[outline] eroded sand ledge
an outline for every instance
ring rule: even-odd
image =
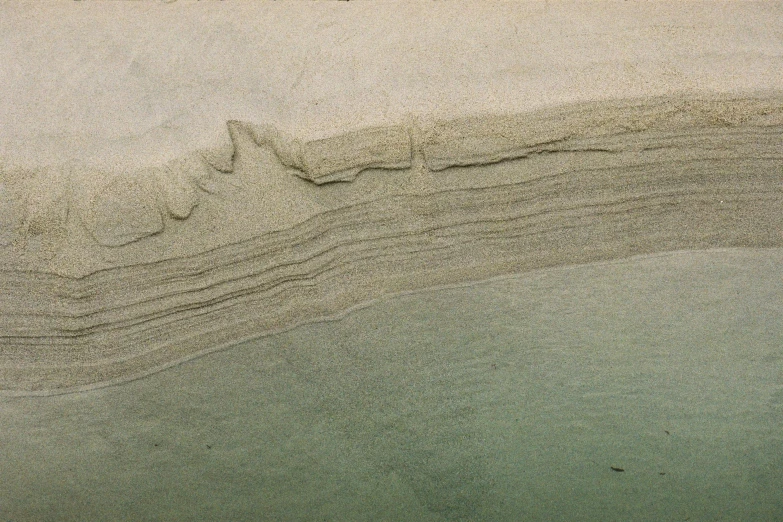
[[[530,39],[516,42],[521,61],[534,63],[542,38],[559,43],[563,66],[518,77],[556,78],[564,69],[584,81],[576,94],[539,92],[538,103],[509,101],[457,105],[452,116],[413,102],[376,118],[352,120],[324,113],[322,125],[299,131],[255,110],[215,108],[194,126],[192,145],[164,146],[150,154],[149,143],[165,143],[165,125],[157,142],[135,137],[107,139],[98,152],[87,142],[80,157],[72,138],[34,136],[44,162],[29,156],[20,145],[24,132],[6,132],[0,162],[0,391],[9,394],[58,393],[132,378],[240,340],[338,313],[358,303],[390,293],[463,282],[542,267],[594,261],[669,250],[783,246],[783,95],[766,65],[783,72],[783,44],[764,41],[760,52],[748,55],[736,36],[755,27],[725,18],[679,36],[649,36],[664,22],[675,29],[684,7],[599,5],[620,10],[632,37],[618,46],[625,51],[658,43],[658,56],[649,63],[638,55],[633,65],[646,71],[641,89],[627,87],[626,62],[608,48],[596,17],[577,4],[561,4],[553,13],[521,13],[520,21],[531,20]],[[306,25],[327,15],[347,32],[367,8],[340,12],[298,7],[288,23]],[[575,43],[549,32],[571,16],[588,17]],[[196,22],[208,15],[230,22],[233,13],[225,5],[203,15],[186,3],[175,13]],[[741,81],[711,69],[742,55],[745,69]],[[440,6],[413,8],[448,27],[461,25]],[[766,6],[732,6],[741,21],[764,19]],[[127,5],[114,14],[130,18],[159,15]],[[291,15],[279,7],[257,5],[252,16]],[[52,159],[46,144],[57,150],[65,140],[75,158]],[[380,25],[393,23],[394,4],[378,7]],[[380,100],[372,97],[345,110],[373,112]],[[683,55],[665,38],[697,39]],[[88,8],[80,14],[100,28],[102,17]],[[329,70],[328,63],[303,69],[313,76]],[[467,100],[483,86],[461,85]],[[487,35],[487,45],[503,42],[499,31]],[[304,93],[304,102],[318,105],[324,98]],[[20,16],[24,9],[4,6],[3,11]],[[478,20],[500,16],[478,9]],[[583,63],[569,54],[599,56]],[[441,40],[441,54],[454,50]],[[416,90],[416,80],[398,89]],[[520,97],[531,94],[520,82]],[[67,15],[75,11],[56,4]]]

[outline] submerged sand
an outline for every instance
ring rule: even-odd
[[[3,2],[0,49],[5,93],[0,106],[0,389],[5,394],[53,394],[135,379],[220,347],[331,315],[384,295],[548,267],[686,249],[783,247],[782,135],[783,20],[778,3],[608,3],[377,4],[69,2]]]
[[[465,287],[423,292],[381,301],[334,321],[310,325],[242,344],[125,385],[60,396],[0,398],[0,517],[13,520],[446,520],[777,520],[783,518],[783,283],[783,249],[681,252],[568,268],[546,269]]]

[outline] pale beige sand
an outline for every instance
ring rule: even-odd
[[[679,249],[783,246],[783,90],[783,9],[779,3],[329,3],[174,2],[0,3],[0,61],[3,65],[0,138],[0,390],[8,394],[49,394],[131,379],[240,340],[340,312],[353,305],[385,294],[553,266]]]
[[[124,385],[53,397],[0,397],[0,519],[9,520],[455,521],[771,521],[783,519],[783,358],[783,248],[669,253],[585,266],[550,268],[470,286],[381,300],[338,321],[309,325],[237,346]]]

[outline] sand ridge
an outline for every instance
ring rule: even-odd
[[[157,167],[147,167],[123,175],[64,166],[59,172],[51,170],[8,169],[3,172],[3,206],[0,212],[3,245],[35,262],[52,258],[70,241],[68,221],[77,222],[99,247],[119,247],[165,233],[167,222],[187,220],[200,201],[217,191],[216,177],[234,172],[237,150],[244,137],[273,153],[279,165],[264,165],[269,172],[288,166],[290,171],[274,173],[280,176],[295,176],[318,185],[335,182],[351,182],[365,170],[411,170],[417,156],[420,168],[409,179],[414,192],[419,178],[454,167],[481,166],[543,154],[591,152],[615,153],[632,152],[642,153],[654,147],[665,148],[683,147],[683,143],[644,144],[643,138],[651,133],[710,133],[715,130],[746,129],[772,137],[783,124],[783,95],[776,92],[751,97],[679,96],[654,99],[621,100],[570,105],[518,115],[474,115],[452,120],[430,120],[411,116],[406,124],[359,129],[333,136],[306,141],[290,136],[273,126],[239,121],[225,122],[229,144],[205,148]],[[58,265],[60,275],[84,275],[98,268]],[[292,226],[325,209],[309,208],[300,216],[294,216],[280,227]],[[43,250],[29,247],[31,237],[55,236]],[[776,157],[775,151],[760,144],[759,153],[772,160]],[[146,261],[168,257],[161,250],[147,254]],[[267,206],[262,211],[273,214],[278,210]],[[732,148],[717,142],[710,147]]]
[[[469,8],[475,17],[454,17],[454,4],[385,4],[337,7],[223,2],[201,6],[196,2],[74,5],[57,2],[37,10],[25,2],[1,4],[7,30],[3,48],[10,94],[0,106],[0,388],[10,394],[48,394],[114,382],[151,372],[210,349],[336,313],[368,299],[429,286],[458,283],[549,266],[590,262],[671,250],[783,247],[783,90],[783,45],[773,32],[783,24],[774,4],[722,4],[722,16],[699,4],[497,4]],[[33,41],[43,18],[52,33],[64,36],[63,63],[44,59],[51,44]],[[411,24],[407,31],[395,30],[403,19]],[[682,23],[698,15],[701,24]]]

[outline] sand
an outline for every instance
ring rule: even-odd
[[[429,3],[66,2],[4,2],[0,7],[0,61],[3,65],[0,140],[0,389],[5,394],[55,394],[130,380],[240,341],[340,313],[354,305],[391,294],[542,268],[675,250],[783,247],[782,131],[783,21],[778,3]]]
[[[778,2],[320,2],[0,0],[0,520],[783,520],[783,379],[783,5]]]

